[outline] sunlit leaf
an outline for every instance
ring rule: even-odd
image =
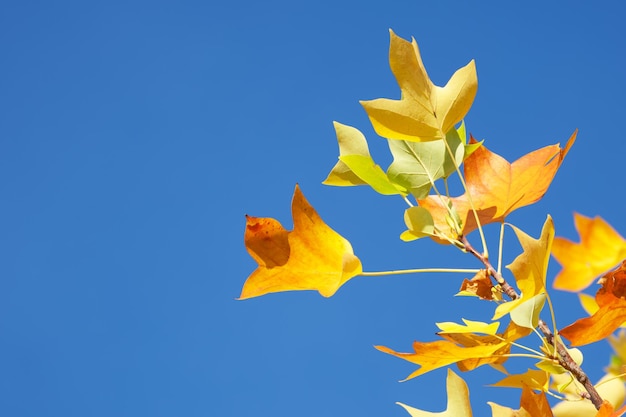
[[[571,342],[573,346],[581,346],[601,340],[607,337],[612,333],[626,321],[626,260],[618,268],[604,275],[600,281],[602,286],[598,291],[596,295],[596,301],[599,308],[592,316],[577,320],[577,321],[561,330],[560,334]]]
[[[522,409],[520,410],[514,410],[508,407],[502,406],[493,402],[487,402],[491,408],[492,412],[492,417],[532,417],[528,412]]]
[[[269,293],[294,290],[316,290],[326,297],[332,296],[342,284],[362,272],[361,262],[353,253],[352,247],[348,241],[324,223],[317,213],[304,197],[297,185],[292,202],[292,212],[294,228],[291,232],[286,231],[276,220],[269,218],[257,218],[248,216],[244,239],[246,247],[259,266],[248,278],[243,287],[240,299],[255,297]]]
[[[524,374],[512,374],[491,385],[497,387],[524,388],[525,386],[540,391],[548,391],[550,376],[548,372],[541,370],[528,369]]]
[[[607,223],[599,217],[592,219],[579,214],[575,213],[574,218],[576,229],[580,237],[580,243],[576,243],[560,237],[555,238],[552,254],[563,267],[555,279],[554,287],[558,289],[577,292],[587,287],[598,277],[615,266],[626,257],[626,241]]]
[[[380,99],[362,102],[376,132],[381,136],[389,139],[404,140],[417,142],[441,139],[454,125],[462,120],[472,105],[477,89],[477,78],[474,60],[454,73],[444,88],[435,86],[430,79],[424,67],[416,40],[409,42],[397,36],[394,32],[390,31],[390,45],[389,60],[391,69],[402,92],[400,100]]]
[[[415,341],[413,344],[414,353],[400,353],[383,346],[374,346],[379,350],[421,366],[415,371],[408,376],[405,381],[439,368],[470,359],[492,359],[492,356],[499,350],[507,346],[507,342],[480,345],[472,347],[464,347],[452,342],[446,340],[423,343]]]
[[[545,392],[534,393],[530,387],[523,387],[520,403],[520,409],[524,409],[531,417],[553,417],[553,414],[546,396]]]
[[[433,183],[440,178],[446,178],[456,170],[464,160],[465,154],[465,142],[461,140],[458,130],[451,129],[444,141],[414,142],[399,140],[388,140],[390,150],[394,159],[388,170],[387,174],[392,181],[399,184],[410,191],[413,196],[418,199],[426,197],[430,191]],[[453,152],[454,159],[450,157],[447,147]]]
[[[428,412],[411,407],[401,403],[396,403],[401,406],[413,417],[426,417],[430,416],[451,417],[472,417],[472,411],[469,399],[469,391],[467,385],[462,378],[457,375],[452,371],[448,369],[446,384],[446,388],[448,396],[446,411],[440,412]]]
[[[375,164],[372,158],[368,156],[358,155],[346,155],[339,158],[348,168],[362,180],[380,194],[387,195],[394,195],[399,194],[404,195],[408,194],[407,190],[403,187],[391,181],[385,172],[379,166]]]
[[[542,293],[528,299],[520,304],[512,310],[510,312],[511,320],[520,326],[532,329],[537,327],[539,320],[539,315],[544,306],[546,299],[546,294]]]
[[[510,353],[511,343],[519,339],[528,335],[532,330],[518,326],[514,322],[510,322],[504,332],[495,335],[483,334],[477,334],[464,332],[458,333],[447,333],[441,332],[437,334],[441,337],[463,347],[492,346],[502,346],[489,357],[474,357],[461,360],[457,363],[457,367],[463,372],[471,370],[483,365],[489,365],[502,372],[507,373],[501,365],[509,359],[506,355]],[[503,341],[507,343],[502,345]]]
[[[437,334],[450,333],[472,333],[493,335],[497,332],[500,322],[487,323],[462,319],[465,324],[460,324],[452,322],[445,322],[435,323],[441,331]]]
[[[497,307],[494,315],[493,320],[497,319],[512,311],[526,301],[540,294],[545,292],[546,274],[550,256],[550,250],[554,234],[554,228],[552,218],[548,216],[543,226],[540,238],[535,240],[516,227],[513,228],[522,247],[523,251],[507,268],[511,270],[516,280],[517,285],[521,292],[520,298],[502,304]]]
[[[468,196],[470,195],[482,225],[503,221],[512,211],[536,202],[545,194],[563,160],[576,138],[575,131],[563,149],[558,145],[548,146],[525,155],[511,164],[501,157],[482,146],[465,160],[464,169],[467,193],[450,199],[463,223],[462,233],[466,235],[477,227]],[[436,227],[442,231],[450,230],[445,219],[448,211],[446,207],[447,199],[432,195],[418,201],[420,205],[431,212]],[[449,233],[456,239],[456,234],[452,229]]]
[[[412,241],[427,236],[432,236],[434,232],[434,226],[432,217],[428,211],[422,207],[414,206],[405,210],[404,217],[405,223],[408,229],[401,234],[400,237],[403,241]]]
[[[492,412],[492,417],[552,417],[553,415],[544,392],[541,392],[536,394],[527,386],[523,386],[519,410],[514,410],[510,408],[499,405],[492,402],[487,403],[491,406]]]
[[[502,294],[500,290],[493,285],[489,273],[485,270],[481,270],[471,279],[464,279],[459,292],[455,295],[460,296],[475,296],[482,299],[492,301],[502,301]]]
[[[362,133],[356,128],[336,122],[334,122],[334,126],[336,133],[339,146],[339,160],[323,183],[327,185],[342,186],[369,185],[376,191],[385,195],[389,195],[400,194],[405,195],[409,192],[401,186],[390,181],[385,172],[375,163],[370,154],[366,139]]]

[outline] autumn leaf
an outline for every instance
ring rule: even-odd
[[[504,332],[493,335],[487,334],[478,334],[463,332],[453,333],[439,332],[438,335],[445,339],[467,348],[468,347],[499,345],[501,346],[491,357],[484,357],[468,358],[457,362],[457,367],[464,372],[472,370],[483,365],[489,365],[503,373],[507,373],[502,364],[506,362],[508,358],[506,355],[510,353],[511,343],[530,334],[533,330],[519,326],[511,321]],[[502,346],[502,341],[506,343]]]
[[[555,278],[554,287],[558,289],[577,292],[589,286],[598,276],[607,271],[626,258],[626,240],[622,237],[607,223],[600,216],[592,219],[579,214],[575,212],[574,217],[575,226],[581,239],[579,244],[560,237],[555,238],[552,250],[552,255],[564,267]]]
[[[501,387],[520,388],[529,387],[529,388],[541,391],[548,391],[549,387],[549,382],[550,376],[548,372],[541,370],[528,369],[524,374],[515,374],[509,375],[490,386]]]
[[[453,333],[476,333],[492,335],[496,334],[498,328],[500,323],[499,322],[487,323],[463,319],[464,324],[460,324],[452,322],[444,322],[436,323],[437,327],[441,330],[438,334]]]
[[[248,216],[244,240],[248,251],[258,264],[258,268],[249,276],[242,289],[240,300],[270,293],[295,290],[316,290],[325,297],[330,297],[347,281],[362,272],[361,262],[353,253],[353,249],[348,241],[324,223],[317,213],[304,197],[297,185],[292,200],[293,231],[286,231],[279,222],[271,218],[259,218]]]
[[[380,136],[390,139],[416,142],[437,140],[444,138],[445,134],[464,118],[473,103],[477,89],[477,78],[474,60],[454,73],[444,88],[435,86],[430,79],[423,64],[418,46],[414,38],[411,43],[399,37],[390,29],[390,43],[389,60],[391,69],[401,90],[401,100],[381,99],[361,102],[365,109],[375,130]]]
[[[487,364],[503,371],[501,364],[507,360],[507,355],[510,351],[511,343],[529,334],[532,330],[523,328],[511,322],[505,331],[494,335],[494,324],[489,325],[485,323],[464,320],[466,327],[453,323],[439,323],[445,330],[437,334],[446,340],[422,343],[415,341],[413,345],[414,353],[400,353],[383,346],[374,346],[379,350],[421,366],[403,381],[405,381],[439,368],[456,363],[459,369],[464,372]],[[479,334],[468,332],[469,328],[484,334]]]
[[[523,409],[528,412],[531,417],[554,417],[548,401],[544,392],[534,393],[530,387],[523,387],[520,403],[520,409]]]
[[[591,316],[595,314],[599,309],[599,307],[594,297],[584,293],[579,293],[578,295],[581,305],[586,312]],[[622,328],[626,328],[626,322],[619,326]]]
[[[388,170],[387,174],[392,181],[403,186],[417,199],[425,198],[430,191],[435,181],[442,178],[448,178],[461,165],[465,158],[472,154],[482,143],[466,144],[465,127],[462,123],[458,129],[451,129],[445,136],[444,140],[424,142],[412,142],[401,140],[388,140],[388,144],[394,159]]]
[[[493,402],[488,402],[488,404],[491,408],[492,412],[492,417],[531,417],[528,412],[522,409],[520,410],[514,410],[508,407],[502,406]]]
[[[601,340],[607,337],[612,333],[626,321],[626,259],[620,267],[604,275],[600,281],[602,286],[596,294],[596,302],[599,308],[592,316],[580,319],[560,331],[560,334],[571,342],[573,346],[581,346]]]
[[[540,294],[545,293],[545,288],[547,269],[550,257],[550,251],[554,235],[554,227],[552,219],[549,215],[543,226],[540,238],[535,240],[519,229],[513,226],[514,231],[522,247],[523,251],[507,268],[511,270],[516,280],[517,285],[521,292],[521,296],[518,299],[501,304],[497,307],[494,315],[493,320],[500,318],[518,308],[525,302],[532,299]],[[534,310],[536,314],[540,311]]]
[[[464,173],[467,190],[463,195],[449,199],[442,197],[431,195],[424,199],[419,200],[419,205],[427,209],[433,217],[435,227],[441,231],[450,230],[446,218],[448,211],[446,205],[451,202],[463,224],[462,233],[466,235],[478,227],[471,211],[470,196],[482,225],[502,221],[514,210],[534,203],[543,197],[562,162],[575,140],[577,132],[574,132],[563,149],[557,144],[545,147],[527,154],[511,164],[503,158],[487,149],[483,144],[465,160]],[[456,233],[450,231],[451,238],[457,238]],[[470,143],[476,143],[472,137]]]
[[[421,366],[419,368],[402,381],[404,381],[414,378],[436,369],[466,360],[473,359],[494,359],[493,355],[502,348],[506,347],[508,343],[504,342],[489,344],[484,344],[471,347],[466,347],[460,346],[455,343],[445,340],[424,343],[415,341],[413,344],[414,353],[400,353],[383,346],[374,346],[379,350]]]
[[[455,374],[452,370],[448,369],[448,372],[446,382],[446,388],[448,396],[446,411],[436,413],[424,411],[406,405],[401,403],[396,403],[401,406],[413,417],[426,417],[430,416],[451,417],[472,417],[472,411],[469,399],[469,391],[467,385],[462,378]]]
[[[492,410],[492,417],[553,417],[553,415],[544,392],[536,393],[528,386],[523,386],[522,395],[520,401],[520,410],[515,410],[501,406],[492,402],[488,402]]]
[[[323,183],[327,185],[342,186],[369,185],[376,191],[384,195],[392,195],[396,194],[407,195],[408,191],[397,183],[390,180],[386,173],[375,163],[370,154],[366,139],[362,133],[356,128],[336,122],[334,122],[334,126],[336,133],[340,151],[339,161],[335,165]]]
[[[493,284],[487,270],[480,270],[473,278],[464,280],[459,291],[456,295],[459,296],[474,296],[484,300],[493,301],[502,301],[502,294]]]

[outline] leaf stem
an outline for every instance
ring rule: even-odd
[[[402,274],[423,273],[429,272],[438,273],[472,273],[474,274],[480,271],[480,269],[463,269],[441,268],[425,268],[421,269],[417,269],[395,270],[390,271],[368,272],[363,272],[359,275],[364,276],[375,276],[398,275]]]
[[[497,272],[501,274],[502,268],[503,246],[504,232],[505,228],[505,224],[503,221],[501,224],[499,239],[498,255]]]
[[[456,158],[451,149],[446,139],[446,136],[444,132],[443,136],[443,140],[449,155],[451,157],[464,190],[467,194],[470,205],[471,211],[472,211],[480,234],[484,257],[488,259],[488,250],[486,240],[483,229],[476,210],[474,205],[472,197],[467,188],[467,185],[461,172],[459,167],[456,162]]]

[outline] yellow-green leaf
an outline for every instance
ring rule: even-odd
[[[405,210],[404,217],[405,223],[408,229],[401,234],[400,238],[404,241],[412,241],[427,236],[432,236],[434,233],[433,219],[429,212],[423,208],[416,205]]]
[[[517,305],[510,313],[511,320],[520,326],[532,329],[537,327],[539,319],[539,315],[546,301],[546,293],[541,293]]]

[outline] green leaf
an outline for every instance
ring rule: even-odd
[[[401,186],[391,182],[387,175],[373,160],[370,156],[358,155],[346,155],[339,158],[354,174],[380,194],[387,195],[401,194],[404,195],[408,194],[407,190]]]
[[[425,198],[429,193],[433,183],[438,179],[447,178],[454,173],[466,158],[479,147],[482,143],[467,145],[465,127],[463,122],[458,129],[452,129],[447,133],[444,141],[415,142],[392,139],[388,140],[390,150],[394,159],[387,172],[389,179],[407,189],[418,199]],[[454,156],[452,160],[446,147],[446,142]]]
[[[408,230],[402,233],[400,237],[403,241],[412,241],[424,237],[434,235],[434,221],[430,213],[425,209],[419,206],[415,206],[407,209],[404,214],[404,219]]]
[[[546,293],[541,293],[523,302],[513,309],[510,313],[511,320],[518,325],[524,327],[533,329],[537,327],[539,319],[539,315],[545,303],[546,297]]]
[[[333,122],[337,137],[340,153],[339,160],[323,182],[324,185],[343,186],[370,185],[373,189],[382,194],[389,195],[400,194],[406,196],[409,192],[403,187],[393,183],[371,157],[365,136],[356,128],[336,122]]]

